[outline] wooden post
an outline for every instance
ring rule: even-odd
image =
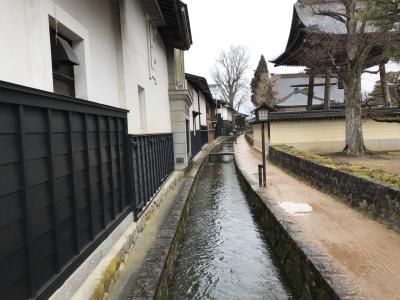
[[[385,107],[389,107],[391,106],[389,90],[388,88],[386,76],[386,69],[385,64],[379,64],[380,79],[381,85],[382,93],[384,104]]]
[[[263,171],[263,186],[266,187],[266,160],[265,155],[266,157],[265,144],[265,122],[263,122],[261,123],[262,129],[262,153]]]
[[[307,110],[311,110],[314,94],[314,83],[315,77],[314,73],[310,72],[309,79],[308,92],[307,109]]]
[[[263,165],[258,165],[258,169],[259,183],[259,187],[263,187]]]
[[[325,83],[324,100],[324,110],[330,110],[330,100],[331,82],[330,77],[327,73],[326,75],[325,78]]]

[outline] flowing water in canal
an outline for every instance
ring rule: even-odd
[[[237,175],[233,159],[226,156],[216,162],[207,164],[200,178],[197,193],[194,198],[183,241],[175,266],[173,278],[169,288],[168,299],[291,299],[290,293],[284,282],[274,262],[268,240],[265,236],[262,229],[257,223],[251,211]],[[232,146],[224,146],[223,151],[232,151]]]

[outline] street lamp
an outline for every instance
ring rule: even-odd
[[[271,107],[264,103],[256,108],[252,113],[255,114],[256,123],[260,123],[261,124],[262,136],[262,158],[263,162],[262,167],[262,181],[259,173],[259,177],[260,179],[259,181],[259,185],[265,187],[266,187],[266,161],[265,140],[265,123],[268,123],[268,142],[270,139],[270,112],[274,110]],[[259,166],[259,172],[260,174],[260,170],[261,166]]]

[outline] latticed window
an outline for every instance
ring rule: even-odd
[[[75,83],[74,66],[79,65],[78,59],[72,47],[72,41],[63,36],[59,33],[52,29],[50,29],[51,49],[52,60],[53,82],[54,93],[60,94],[72,97],[75,97]]]

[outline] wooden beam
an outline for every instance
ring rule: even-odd
[[[311,72],[309,78],[308,96],[307,105],[307,110],[311,110],[314,94],[314,81],[315,77],[314,73]]]
[[[297,84],[296,85],[292,85],[289,87],[309,87],[309,84]],[[316,83],[312,86],[317,87],[325,86],[325,83]],[[330,86],[335,86],[338,84],[335,82],[330,84],[332,85]]]

